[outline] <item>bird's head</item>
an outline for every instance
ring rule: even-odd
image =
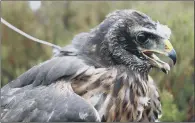
[[[129,66],[134,69],[141,70],[145,67],[149,68],[153,67],[160,68],[163,72],[167,73],[170,69],[170,65],[159,58],[156,54],[162,54],[168,57],[172,60],[174,65],[176,62],[176,53],[172,45],[169,40],[170,39],[171,31],[168,27],[152,20],[152,19],[145,14],[138,11],[132,10],[118,10],[108,15],[105,21],[108,20],[113,20],[112,23],[107,32],[104,39],[101,44],[102,44],[101,48],[102,58],[105,56],[107,57],[111,57],[111,61],[117,64],[125,64]]]

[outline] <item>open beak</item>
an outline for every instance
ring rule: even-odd
[[[164,73],[168,74],[168,71],[170,71],[170,65],[167,63],[159,59],[155,54],[155,53],[160,54],[162,54],[169,57],[173,62],[173,65],[177,64],[176,63],[176,53],[171,44],[169,40],[165,40],[164,43],[164,47],[163,49],[155,50],[143,50],[142,52],[145,57],[147,57],[150,62],[153,66],[161,69]]]

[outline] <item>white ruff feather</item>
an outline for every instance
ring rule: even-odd
[[[168,26],[160,24],[161,23],[157,22],[157,27],[156,32],[163,37],[167,39],[169,39],[170,35],[171,35],[171,31],[169,27],[168,29]]]

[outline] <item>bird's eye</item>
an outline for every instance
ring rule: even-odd
[[[148,36],[147,35],[143,33],[139,33],[136,38],[137,41],[142,44],[146,43],[148,40]]]

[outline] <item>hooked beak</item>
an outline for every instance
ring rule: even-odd
[[[176,64],[176,60],[177,60],[176,56],[176,52],[173,48],[173,47],[170,42],[171,41],[167,40],[165,42],[165,52],[166,52],[168,57],[172,59],[174,66]]]
[[[153,66],[161,69],[164,73],[168,74],[168,71],[170,71],[170,65],[167,63],[159,59],[155,54],[155,53],[162,54],[169,57],[173,62],[173,65],[177,64],[176,63],[176,53],[171,44],[169,40],[165,40],[164,43],[164,48],[162,49],[159,48],[158,50],[143,50],[142,52],[145,57],[147,57],[150,62]]]

